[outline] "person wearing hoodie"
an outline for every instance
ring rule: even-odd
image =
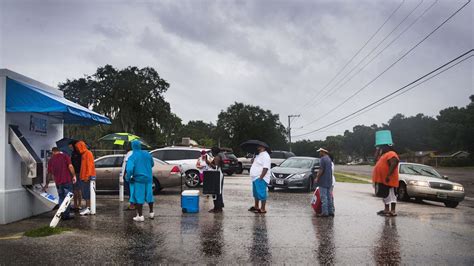
[[[95,180],[96,176],[96,172],[95,168],[94,157],[91,151],[87,149],[85,142],[81,140],[74,145],[81,155],[80,178],[82,182],[82,194],[83,198],[86,202],[86,208],[79,214],[82,216],[91,214],[90,207],[90,181]]]
[[[145,219],[143,215],[143,205],[145,202],[149,204],[150,211],[149,216],[150,220],[154,218],[153,205],[154,201],[153,190],[152,186],[153,182],[152,169],[154,165],[153,157],[148,152],[141,150],[141,143],[138,139],[131,142],[133,154],[128,159],[126,167],[126,179],[130,184],[130,203],[134,204],[137,212],[137,216],[133,218],[134,221],[143,222]]]
[[[77,176],[80,176],[81,160],[81,155],[75,146],[77,142],[75,139],[68,144],[71,154],[71,161]],[[73,186],[74,200],[74,206],[73,210],[78,213],[82,207],[82,194],[81,196],[82,183],[79,177],[76,182]]]

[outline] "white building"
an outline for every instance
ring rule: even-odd
[[[63,138],[63,127],[64,123],[79,124],[95,124],[99,123],[110,124],[109,119],[86,108],[65,99],[62,91],[6,69],[0,69],[0,225],[16,221],[51,210],[48,206],[43,203],[26,189],[32,185],[44,182],[45,169],[44,165],[47,154],[55,145],[57,141]],[[22,151],[14,143],[21,138],[20,146],[28,147]],[[36,158],[31,161],[25,160],[26,156],[19,156],[22,152],[31,158]]]

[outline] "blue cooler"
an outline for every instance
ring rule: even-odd
[[[185,213],[198,213],[199,211],[199,197],[200,191],[198,190],[186,190],[182,192],[181,197],[181,202],[182,212]]]

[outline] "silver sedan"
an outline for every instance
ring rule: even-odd
[[[423,200],[423,199],[442,202],[448,207],[454,208],[458,206],[459,202],[463,201],[465,196],[464,188],[461,184],[448,181],[446,176],[442,176],[433,168],[426,165],[410,163],[399,163],[399,177],[398,200],[409,200],[410,198],[414,198],[418,200]]]

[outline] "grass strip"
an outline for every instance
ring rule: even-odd
[[[28,231],[23,234],[28,237],[44,237],[53,235],[60,234],[67,231],[71,231],[73,229],[61,227],[52,228],[48,226],[46,226],[38,228]]]
[[[369,184],[371,182],[358,179],[353,178],[347,175],[341,173],[337,173],[337,171],[335,174],[336,182],[351,183]],[[367,179],[367,180],[369,179],[365,178],[363,179]]]

